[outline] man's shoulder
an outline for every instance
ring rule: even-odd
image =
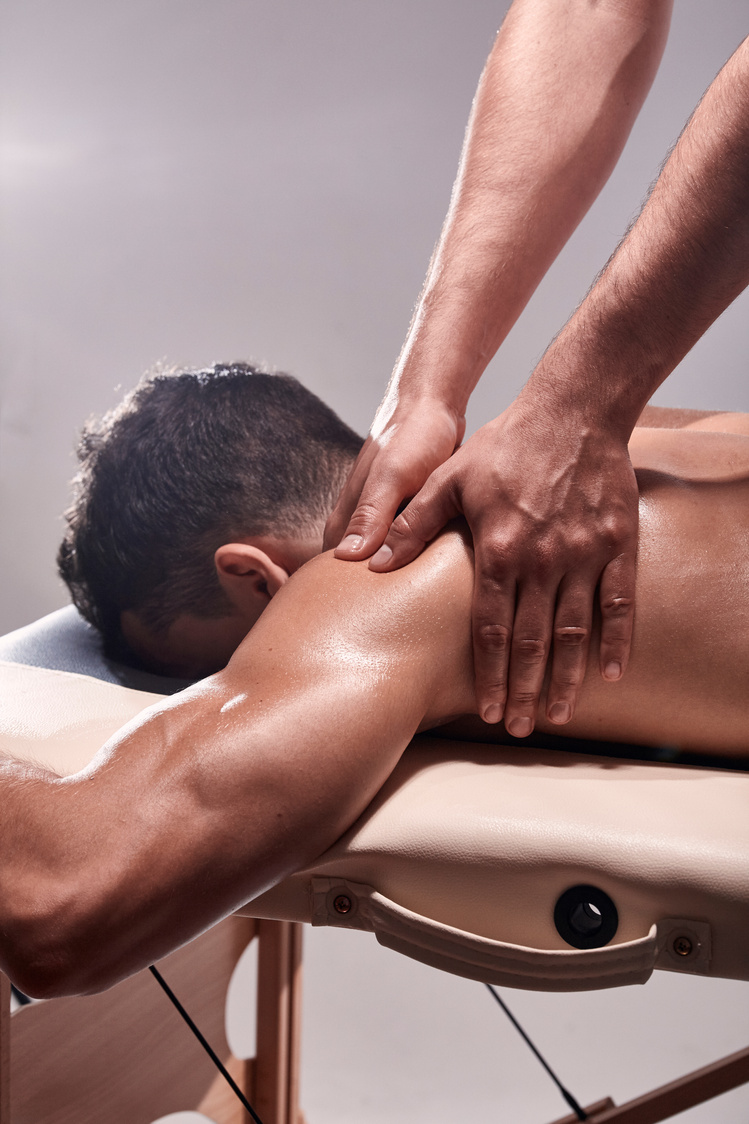
[[[441,533],[413,562],[399,570],[383,573],[370,570],[367,562],[353,562],[337,559],[331,551],[318,555],[299,569],[276,595],[235,654],[234,663],[257,659],[260,652],[270,653],[281,644],[302,658],[303,650],[319,646],[336,659],[335,650],[346,648],[354,659],[385,652],[394,653],[441,627],[452,637],[470,631],[470,609],[473,587],[473,554],[467,527],[454,523]]]

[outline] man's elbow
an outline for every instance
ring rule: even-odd
[[[5,895],[0,911],[0,965],[17,988],[32,998],[46,999],[101,990],[115,982],[117,978],[108,979],[101,963],[101,947],[94,938],[95,926],[94,910],[83,887],[76,885],[73,879],[59,879],[52,885],[38,886],[32,891],[25,887]]]

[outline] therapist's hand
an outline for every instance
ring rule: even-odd
[[[488,721],[504,720],[509,733],[522,738],[533,730],[548,660],[552,664],[546,703],[547,718],[561,726],[572,717],[585,673],[592,630],[594,601],[599,599],[601,614],[599,666],[605,680],[618,680],[629,658],[633,622],[637,539],[638,491],[624,436],[607,433],[561,412],[543,411],[521,397],[508,411],[481,429],[429,478],[425,486],[395,521],[369,567],[380,571],[396,569],[413,559],[450,519],[464,514],[473,535],[476,573],[473,608],[473,635],[478,712]]]
[[[450,457],[463,439],[466,419],[437,399],[429,398],[413,402],[386,400],[378,411],[371,430],[326,525],[324,536],[324,549],[336,548],[336,557],[351,560],[367,559],[383,544],[400,504],[417,494],[434,470]]]

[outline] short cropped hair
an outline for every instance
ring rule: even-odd
[[[245,363],[233,363],[202,370],[171,370],[148,373],[114,410],[85,426],[78,445],[79,470],[73,482],[75,499],[66,514],[67,529],[58,553],[58,568],[80,613],[103,634],[105,653],[116,659],[127,655],[120,628],[120,612],[132,609],[155,633],[163,633],[183,612],[206,618],[229,615],[233,609],[218,581],[212,557],[219,546],[240,538],[271,533],[279,536],[320,531],[363,441],[327,406],[289,374],[265,372]]]

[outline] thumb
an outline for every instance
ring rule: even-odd
[[[434,472],[424,486],[392,524],[382,545],[370,562],[370,569],[382,572],[397,569],[414,560],[449,521],[462,514],[462,507],[449,470],[445,467]]]
[[[388,532],[395,514],[404,497],[401,489],[395,479],[387,480],[378,479],[374,473],[368,479],[359,496],[355,509],[351,515],[335,550],[335,557],[350,560],[360,560],[370,557],[382,544]]]

